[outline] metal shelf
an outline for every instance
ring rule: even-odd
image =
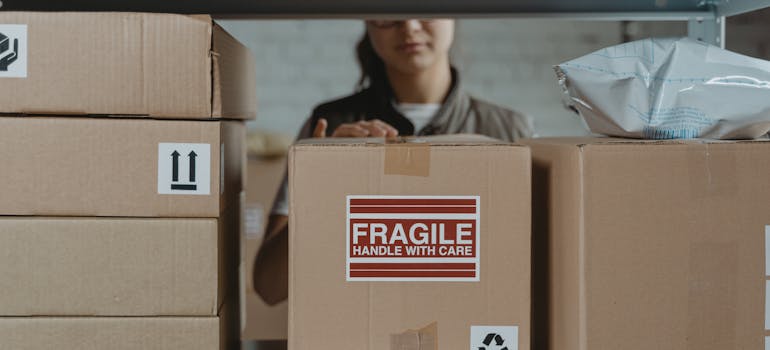
[[[539,0],[310,0],[134,0],[130,1],[122,0],[0,0],[0,10],[10,11],[120,11],[191,13],[207,13],[219,18],[263,19],[268,18],[316,18],[435,17],[444,16],[460,18],[498,17],[511,18],[546,18],[580,20],[599,20],[688,21],[689,36],[723,47],[725,17],[770,7],[770,0]]]
[[[208,13],[220,16],[235,16],[259,18],[263,16],[312,17],[339,17],[367,15],[417,15],[488,16],[560,16],[572,18],[610,17],[619,16],[630,19],[640,15],[644,16],[677,17],[698,15],[707,16],[729,16],[769,6],[770,2],[763,0],[559,0],[352,0],[169,0],[164,1],[150,0],[114,0],[110,1],[96,0],[3,0],[2,10],[63,11],[135,11],[189,13]]]

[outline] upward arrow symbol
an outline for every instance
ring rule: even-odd
[[[196,164],[196,160],[197,154],[193,151],[192,151],[188,154],[189,160],[189,180],[192,184],[196,181],[195,177]]]
[[[178,171],[179,173],[178,164],[178,159],[180,155],[176,150],[171,154],[173,160],[172,161],[172,181],[177,183],[178,179]]]

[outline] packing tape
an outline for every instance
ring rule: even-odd
[[[434,322],[418,330],[410,330],[397,334],[393,334],[390,336],[391,342],[390,350],[438,350],[438,345],[437,322]]]
[[[689,147],[687,156],[689,180],[690,180],[690,192],[691,198],[699,199],[704,198],[733,196],[739,189],[739,183],[736,178],[736,153],[720,150],[719,144],[702,143],[686,145]]]
[[[688,292],[687,349],[735,349],[736,310],[735,306],[737,294],[735,290],[739,259],[738,243],[734,242],[695,242],[690,245]]]
[[[407,142],[398,143],[389,143],[385,145],[384,172],[387,175],[402,175],[427,177],[430,173],[430,144],[422,142]]]

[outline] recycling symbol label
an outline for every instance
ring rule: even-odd
[[[0,77],[23,78],[27,78],[27,25],[13,24],[0,24]]]
[[[483,342],[484,346],[480,346],[477,350],[488,350],[488,348],[492,348],[494,342],[494,346],[500,350],[508,350],[508,346],[505,346],[505,341],[500,334],[493,333],[488,333],[485,337]]]
[[[471,337],[470,350],[518,350],[518,327],[514,326],[471,326]]]

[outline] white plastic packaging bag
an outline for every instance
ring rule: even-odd
[[[565,102],[582,116],[592,132],[613,136],[653,139],[687,138],[748,139],[761,137],[770,131],[770,62],[745,56],[687,38],[655,39],[651,38],[606,48],[556,66],[555,70],[566,97]]]

